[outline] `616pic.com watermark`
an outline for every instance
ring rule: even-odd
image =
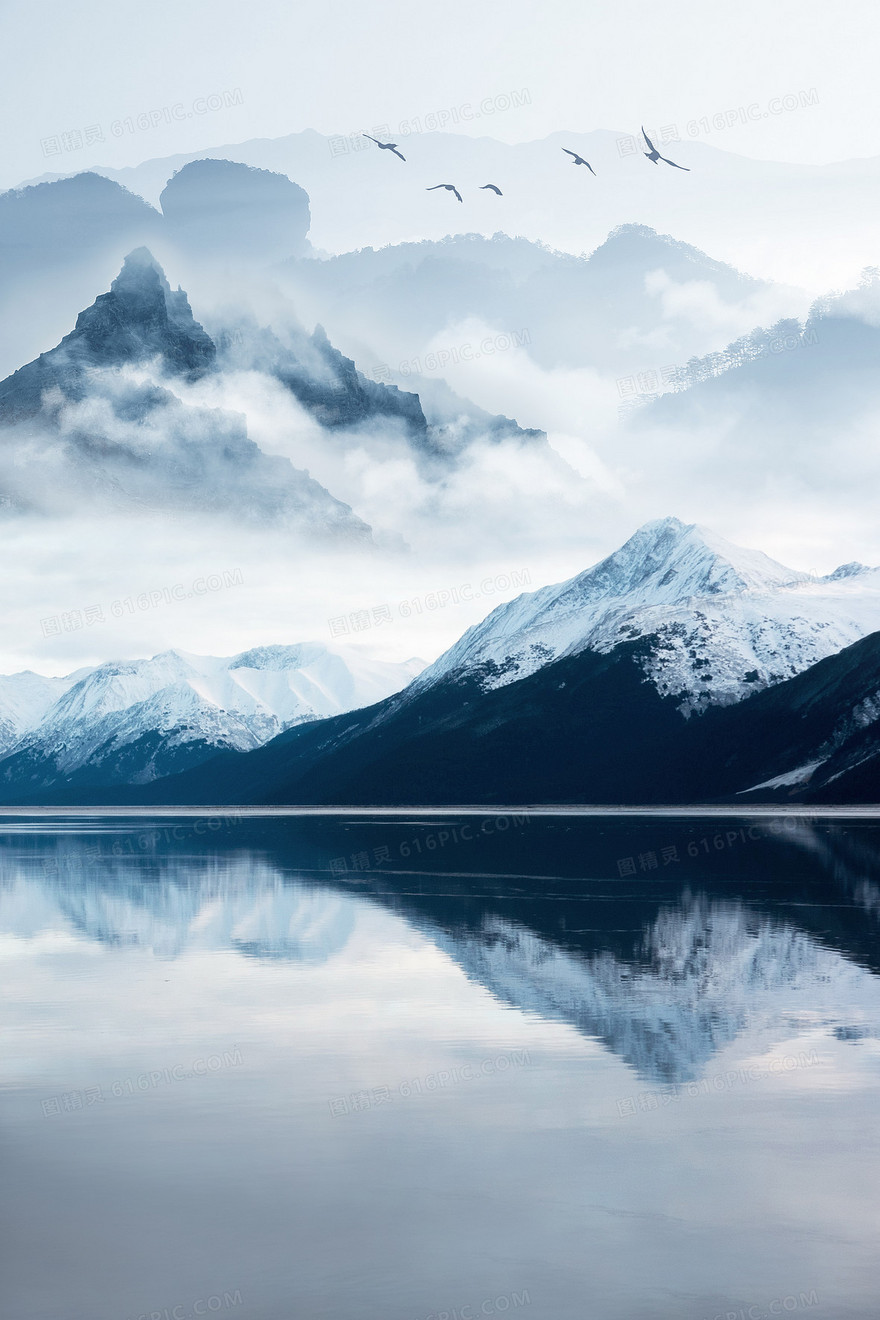
[[[214,1315],[223,1310],[243,1305],[242,1291],[238,1289],[233,1292],[226,1291],[196,1300],[188,1304],[178,1304],[142,1312],[135,1316],[127,1318],[127,1320],[193,1320],[197,1317]]]
[[[532,817],[526,812],[487,816],[480,822],[468,822],[445,826],[431,831],[426,835],[400,841],[394,849],[390,844],[381,845],[349,855],[330,859],[329,866],[331,874],[338,877],[353,873],[358,874],[373,870],[380,870],[399,859],[412,860],[431,854],[450,845],[473,842],[477,837],[503,834],[509,830],[524,827],[531,823]]]
[[[240,1048],[236,1046],[232,1051],[228,1050],[197,1059],[188,1065],[176,1065],[142,1073],[136,1076],[114,1081],[107,1089],[108,1095],[100,1085],[64,1093],[41,1100],[42,1114],[47,1117],[84,1110],[112,1099],[121,1099],[164,1086],[217,1072],[227,1068],[241,1066],[242,1060]]]
[[[189,589],[180,583],[160,588],[156,588],[113,601],[107,609],[110,616],[117,619],[164,605],[204,596],[234,586],[243,584],[242,570],[238,568],[221,573],[212,573],[194,580]],[[68,611],[41,619],[42,635],[47,638],[108,622],[104,605],[98,604]]]
[[[819,104],[819,95],[816,88],[771,97],[766,103],[752,102],[745,106],[733,107],[689,120],[685,129],[686,137],[693,138],[716,131],[728,130],[738,124],[745,125]],[[654,128],[647,127],[647,135],[658,147],[685,140],[676,124],[669,124]],[[641,138],[631,134],[617,139],[617,150],[621,157],[638,154],[644,151],[644,144]]]
[[[327,620],[330,634],[333,638],[393,623],[397,617],[406,619],[445,608],[451,604],[456,605],[473,601],[518,587],[531,585],[529,569],[522,569],[486,577],[476,586],[470,582],[428,593],[424,596],[401,601],[394,606],[387,603]]]
[[[395,138],[404,138],[424,132],[442,131],[446,128],[532,104],[530,89],[523,88],[484,97],[476,107],[470,101],[399,121],[395,129],[388,121],[375,125],[369,130],[360,129],[343,135],[333,135],[328,138],[328,147],[331,156],[336,157],[373,148],[370,137],[386,142]]]
[[[331,1116],[336,1117],[380,1107],[391,1103],[397,1098],[408,1099],[421,1094],[430,1094],[448,1087],[490,1076],[502,1074],[512,1068],[532,1066],[528,1050],[511,1050],[493,1057],[484,1059],[474,1064],[468,1063],[431,1073],[422,1078],[407,1079],[399,1083],[395,1088],[385,1085],[357,1091],[346,1096],[335,1097],[328,1102]]]
[[[802,1051],[795,1055],[773,1056],[765,1069],[754,1066],[742,1067],[686,1083],[663,1086],[659,1090],[643,1092],[636,1096],[623,1097],[617,1101],[617,1111],[621,1118],[664,1108],[685,1097],[693,1098],[727,1091],[788,1072],[819,1065],[821,1061],[817,1052],[814,1048],[808,1053]]]
[[[46,879],[81,878],[84,865],[113,865],[121,859],[149,857],[152,862],[159,846],[182,842],[198,842],[200,847],[208,835],[231,829],[246,820],[239,808],[220,815],[213,814],[155,827],[103,843],[90,843],[49,856],[31,860],[30,873]]]
[[[445,1309],[433,1311],[426,1316],[416,1318],[416,1320],[477,1320],[481,1317],[498,1316],[531,1304],[530,1294],[526,1288],[519,1292],[512,1292],[486,1298],[478,1303],[466,1303]]]
[[[243,96],[240,87],[197,97],[188,104],[181,102],[113,120],[109,126],[109,134],[115,138],[153,129],[163,124],[168,125],[243,104]],[[79,128],[73,128],[41,138],[42,155],[49,157],[80,150],[92,145],[105,143],[108,139],[101,124],[94,124]]]
[[[762,1304],[755,1303],[747,1306],[718,1312],[711,1316],[704,1317],[704,1320],[771,1320],[771,1317],[784,1316],[797,1310],[819,1305],[819,1300],[816,1289],[775,1298]]]
[[[808,813],[803,815],[772,818],[765,827],[753,824],[716,832],[698,839],[690,839],[684,847],[688,858],[695,859],[720,853],[742,844],[794,835],[806,824],[820,817]],[[634,877],[640,872],[654,871],[683,860],[678,851],[679,845],[672,843],[631,856],[616,859],[619,878]]]
[[[469,342],[428,351],[423,357],[415,357],[397,363],[397,373],[402,376],[417,375],[441,370],[450,365],[456,365],[462,362],[470,362],[515,348],[531,345],[530,330],[525,327],[519,330],[488,335],[477,343]],[[378,363],[371,369],[371,375],[378,381],[388,383],[393,381],[392,369],[385,363]]]

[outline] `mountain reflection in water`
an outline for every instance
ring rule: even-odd
[[[15,1320],[114,1320],[218,1313],[249,1320],[418,1320],[524,1312],[522,1320],[686,1320],[808,1311],[811,1320],[876,1316],[877,1097],[880,1090],[880,829],[869,819],[625,816],[248,816],[6,816],[0,819],[0,950],[8,983],[2,1102],[7,1121],[1,1273]]]
[[[674,1083],[698,1078],[718,1051],[758,1021],[789,1036],[808,1011],[830,1020],[846,1004],[848,1020],[835,1025],[863,1037],[880,1035],[880,883],[880,829],[788,819],[742,823],[641,818],[596,822],[486,815],[462,839],[416,850],[414,844],[456,829],[454,820],[220,818],[222,831],[196,833],[180,820],[67,822],[57,834],[0,832],[4,929],[26,938],[48,924],[64,926],[102,944],[142,946],[167,959],[194,949],[229,949],[249,957],[319,963],[341,952],[352,934],[359,904],[381,904],[401,916],[500,1001],[525,1012],[566,1023],[599,1040],[647,1079]]]

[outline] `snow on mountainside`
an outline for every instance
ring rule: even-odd
[[[661,695],[680,696],[685,714],[713,704],[729,704],[761,688],[791,677],[880,627],[880,570],[850,564],[821,579],[785,568],[762,553],[734,546],[706,528],[668,518],[644,525],[616,553],[568,581],[525,594],[501,606],[468,632],[420,676],[416,688],[421,690],[453,672],[480,669],[485,688],[521,679],[554,659],[589,649],[605,654],[624,641],[649,637],[654,644],[645,671]]]
[[[75,681],[92,671],[85,669],[64,678],[44,676],[30,671],[25,671],[10,675],[0,675],[0,756],[6,753],[27,732],[35,727],[59,698]]]
[[[0,680],[0,729],[18,718],[20,737],[7,749],[0,775],[8,783],[16,783],[26,771],[44,779],[108,765],[112,779],[143,783],[162,772],[156,757],[195,743],[209,749],[251,750],[295,724],[345,712],[381,700],[407,684],[424,667],[418,659],[393,664],[331,648],[319,643],[259,647],[226,659],[169,651],[145,660],[110,662],[66,679],[42,679],[36,675],[14,675]],[[6,699],[6,694],[27,687],[36,693],[29,706]],[[62,693],[40,705],[40,683],[58,685]],[[126,753],[143,738],[149,742],[147,752],[126,763]],[[113,772],[117,764],[125,767],[124,773]]]

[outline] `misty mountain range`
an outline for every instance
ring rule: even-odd
[[[141,242],[198,295],[200,322],[223,351],[221,367],[239,371],[257,367],[282,380],[323,425],[338,429],[372,420],[400,424],[420,462],[458,452],[476,438],[517,440],[549,428],[553,406],[531,416],[525,433],[508,419],[460,398],[443,377],[485,353],[515,353],[545,371],[589,369],[605,382],[606,405],[662,394],[655,406],[641,411],[625,443],[641,465],[646,450],[676,444],[679,432],[723,427],[723,454],[747,457],[775,475],[788,460],[789,435],[796,431],[815,480],[821,485],[823,456],[842,420],[869,419],[880,403],[876,366],[880,292],[876,275],[868,271],[859,289],[823,298],[809,312],[807,294],[746,275],[680,240],[631,221],[615,227],[588,257],[554,250],[539,241],[473,232],[320,258],[309,248],[310,196],[288,177],[233,160],[211,159],[158,163],[165,171],[182,164],[159,192],[160,211],[99,174],[84,174],[0,195],[0,289],[8,306],[6,361],[19,368],[22,342],[45,354],[47,336],[62,330],[74,287],[93,298],[96,286]],[[291,301],[270,328],[248,305],[252,289],[267,279]],[[586,418],[586,433],[607,464],[618,446],[602,434],[608,420]],[[717,440],[697,457],[695,478],[717,457]],[[232,276],[229,295],[218,300],[217,287]],[[319,326],[311,337],[302,324]]]
[[[880,200],[880,158],[821,164],[792,164],[742,157],[725,150],[723,132],[707,137],[700,125],[671,125],[680,139],[665,138],[666,153],[691,168],[690,176],[651,168],[640,155],[639,124],[589,132],[556,132],[536,141],[513,143],[493,138],[491,119],[485,119],[486,136],[412,130],[398,139],[407,160],[407,168],[353,134],[338,138],[308,130],[273,139],[258,139],[148,160],[131,168],[92,167],[155,205],[173,172],[202,157],[229,159],[294,178],[310,195],[313,243],[320,249],[335,254],[370,245],[377,248],[410,241],[414,235],[440,241],[457,224],[487,236],[502,230],[574,254],[591,251],[617,226],[637,221],[714,253],[741,269],[775,273],[791,284],[830,287],[851,279],[855,270],[876,260],[876,234],[870,219]],[[456,180],[467,198],[467,214],[451,196],[426,196],[417,185]],[[598,182],[571,168],[560,148],[575,150],[594,165]],[[490,179],[504,189],[503,199],[476,189]],[[811,114],[811,90],[806,88],[799,114]]]
[[[672,471],[684,436],[684,471],[696,492],[725,465],[748,490],[791,478],[795,440],[800,478],[819,488],[842,422],[869,428],[879,401],[880,281],[868,270],[858,289],[820,299],[804,322],[789,316],[729,339],[755,315],[779,313],[796,293],[752,278],[640,223],[619,225],[589,257],[576,257],[523,238],[469,234],[326,258],[309,247],[314,199],[290,178],[240,162],[210,159],[187,162],[162,187],[159,211],[98,174],[78,176],[0,196],[0,234],[8,237],[0,272],[14,298],[33,300],[50,268],[59,276],[52,317],[79,280],[125,243],[120,273],[76,316],[73,330],[0,382],[0,503],[6,519],[62,519],[74,506],[94,513],[173,514],[296,533],[316,556],[327,546],[405,548],[393,506],[380,538],[349,495],[398,481],[417,482],[425,524],[454,526],[465,540],[481,521],[496,473],[519,472],[546,541],[542,497],[556,516],[555,481],[580,520],[604,480],[606,499],[621,471]],[[874,796],[880,571],[849,563],[822,577],[792,571],[760,554],[735,548],[705,529],[669,517],[650,522],[596,567],[499,607],[407,686],[414,670],[387,665],[382,684],[295,708],[261,697],[252,710],[205,686],[191,655],[174,651],[53,681],[26,674],[7,680],[0,782],[6,801],[100,800],[103,793],[145,802],[686,802],[758,797],[831,801]],[[666,392],[634,371],[625,390],[645,403],[613,437],[598,486],[569,465],[544,434],[461,397],[445,380],[394,358],[416,346],[508,323],[522,364],[609,375],[668,354],[682,359]],[[830,497],[871,458],[853,458],[824,483]],[[171,261],[204,304],[167,281]],[[114,679],[129,663],[139,677],[131,691]],[[501,490],[500,506],[514,523],[520,511]],[[295,460],[315,455],[322,481]],[[106,675],[112,700],[77,695],[99,691]],[[473,529],[462,513],[463,492],[472,501]],[[55,241],[54,268],[42,260]]]
[[[369,350],[395,366],[418,373],[410,363],[428,352],[459,347],[448,328],[474,322],[519,335],[531,357],[544,368],[589,366],[616,375],[639,369],[686,363],[689,358],[726,342],[734,325],[749,329],[769,316],[804,306],[805,297],[744,275],[693,247],[639,224],[618,226],[589,257],[571,255],[525,239],[468,233],[374,250],[367,248],[322,260],[305,257],[283,263],[278,276],[304,314],[322,320],[351,349]]]
[[[470,232],[373,250],[358,242],[356,250],[323,260],[309,247],[310,198],[290,177],[244,166],[238,156],[230,160],[194,160],[168,179],[159,199],[160,211],[100,174],[88,173],[0,195],[0,294],[19,327],[6,324],[0,346],[0,368],[20,366],[22,343],[36,353],[64,331],[65,323],[112,275],[132,248],[147,245],[165,267],[180,272],[190,290],[237,270],[251,281],[267,270],[295,300],[301,319],[322,324],[356,358],[367,352],[393,366],[420,355],[450,328],[472,319],[506,331],[526,331],[529,351],[541,365],[588,365],[615,373],[685,361],[694,354],[720,348],[738,333],[806,309],[807,294],[749,276],[643,224],[619,224],[589,258],[548,247],[546,242],[508,237],[494,226],[489,235]]]
[[[173,290],[146,247],[130,252],[110,289],[77,317],[75,328],[55,347],[0,382],[0,426],[5,432],[5,464],[0,499],[7,510],[29,511],[47,498],[49,509],[76,495],[111,507],[181,508],[201,512],[215,510],[258,523],[277,521],[315,535],[369,538],[369,529],[349,508],[285,458],[264,453],[248,437],[245,417],[200,405],[179,391],[215,373],[257,372],[281,386],[326,429],[340,431],[375,425],[410,448],[423,462],[448,460],[481,435],[540,443],[544,436],[476,408],[469,417],[466,403],[452,426],[452,407],[435,422],[426,417],[417,395],[365,378],[350,360],[333,348],[320,326],[311,336],[293,322],[281,334],[246,320],[215,331],[216,342],[194,318],[185,292]]]

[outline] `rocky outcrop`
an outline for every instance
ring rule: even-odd
[[[86,395],[86,372],[91,368],[124,366],[159,358],[167,371],[194,379],[212,367],[216,357],[214,342],[193,316],[185,292],[171,290],[162,270],[145,247],[130,253],[109,292],[99,295],[93,304],[79,314],[74,328],[58,346],[21,368],[0,385],[0,423],[12,423],[38,414],[49,392],[60,391],[60,400],[79,400]]]

